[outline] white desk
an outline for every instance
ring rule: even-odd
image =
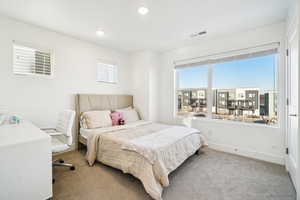
[[[44,200],[52,197],[52,164],[51,141],[51,137],[29,122],[21,122],[20,124],[12,125],[6,125],[0,126],[0,199],[7,200],[18,200],[22,199],[27,200]]]

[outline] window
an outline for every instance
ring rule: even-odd
[[[112,64],[98,63],[97,70],[97,81],[100,82],[113,83],[117,83],[117,66]]]
[[[198,66],[196,67],[179,69],[177,75],[179,77],[179,84],[177,92],[178,94],[178,114],[185,116],[193,116],[205,117],[207,114],[207,106],[206,102],[207,98],[208,68],[207,66]]]
[[[14,74],[27,75],[43,75],[48,76],[52,75],[51,62],[51,53],[46,51],[43,51],[28,47],[20,45],[14,44],[13,47],[13,72]]]
[[[277,65],[278,47],[270,49],[248,53],[214,59],[202,60],[200,65],[193,64],[177,65],[176,72],[178,107],[177,115],[200,117],[207,117],[212,119],[238,121],[242,122],[268,124],[272,125],[278,123],[277,102],[277,95],[278,93],[276,84],[277,76]],[[190,94],[188,96],[180,94]]]

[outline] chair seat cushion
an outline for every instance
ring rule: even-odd
[[[52,130],[48,129],[50,130],[45,130],[46,133],[51,136],[61,135],[65,135],[63,133],[59,132],[55,131],[57,130]]]
[[[62,141],[55,137],[51,137],[52,149],[52,151],[53,153],[62,152],[68,149],[69,147],[68,145],[62,142]]]

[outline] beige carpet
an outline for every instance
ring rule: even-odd
[[[164,200],[296,200],[295,192],[291,182],[283,166],[268,163],[216,151],[205,149],[203,154],[199,156],[194,155],[175,171],[170,176],[170,186],[164,190],[163,197]],[[56,181],[53,187],[54,193],[54,200],[150,200],[150,197],[144,190],[141,183],[135,178],[118,170],[103,165],[98,163],[93,167],[89,167],[84,159],[83,152],[72,152],[59,156],[68,162],[72,162],[77,167],[76,171],[71,171],[57,166],[54,171],[54,176]]]

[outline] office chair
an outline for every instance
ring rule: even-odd
[[[71,147],[72,143],[72,128],[74,123],[75,115],[75,111],[71,110],[65,110],[59,114],[58,122],[57,123],[56,128],[41,129],[43,130],[51,136],[52,149],[52,153],[55,154],[67,151]],[[75,170],[75,166],[73,164],[65,163],[63,159],[56,159],[58,160],[53,160],[52,163],[53,167],[58,166],[69,167],[70,170]]]

